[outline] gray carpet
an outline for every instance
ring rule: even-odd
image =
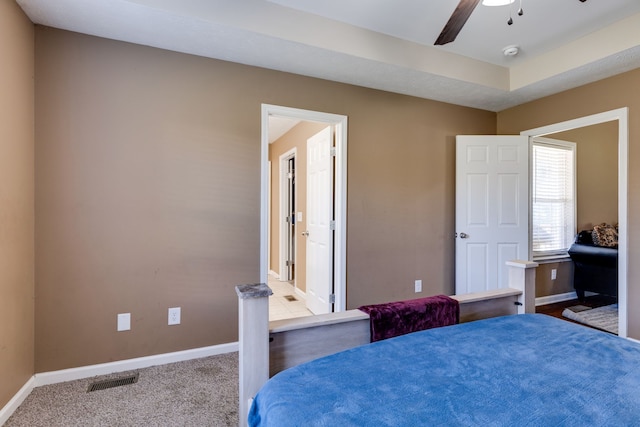
[[[580,305],[567,308],[562,312],[562,316],[580,323],[582,323],[618,335],[618,305],[614,304],[610,305],[596,308],[592,308]]]
[[[238,353],[226,354],[98,377],[39,387],[35,388],[6,423],[5,427],[27,426],[31,427],[110,426],[236,426],[238,422]],[[116,378],[136,372],[140,373],[138,383],[87,393],[89,384],[98,380]]]

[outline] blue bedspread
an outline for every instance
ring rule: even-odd
[[[533,314],[501,317],[413,333],[355,348],[303,364],[279,373],[267,382],[255,398],[249,414],[249,426],[609,426],[640,425],[640,345],[612,335],[543,315]]]

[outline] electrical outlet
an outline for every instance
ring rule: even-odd
[[[422,280],[415,280],[415,292],[417,293],[422,292]]]
[[[556,280],[557,276],[557,269],[552,269],[551,272],[551,280]]]
[[[129,330],[131,329],[130,322],[131,317],[130,313],[121,313],[117,315],[117,331],[124,331]]]
[[[179,307],[175,307],[173,308],[169,308],[168,311],[168,325],[176,325],[180,324],[181,320],[181,308]]]

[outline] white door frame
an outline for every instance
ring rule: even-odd
[[[521,135],[528,136],[530,141],[532,137],[541,136],[612,121],[618,121],[618,220],[619,224],[618,257],[618,278],[619,336],[626,338],[628,333],[627,280],[628,272],[628,156],[628,107],[621,108],[533,129],[522,131]],[[528,258],[531,259],[531,253]]]
[[[336,223],[334,241],[334,286],[335,298],[334,311],[346,311],[346,238],[347,164],[347,116],[266,104],[262,104],[261,113],[261,149],[260,234],[260,279],[261,283],[267,283],[268,266],[267,262],[268,244],[268,170],[269,132],[268,119],[270,115],[290,117],[308,121],[312,121],[326,123],[334,126],[336,139],[335,178],[335,219]]]
[[[288,274],[283,274],[288,268],[286,262],[288,257],[287,250],[290,244],[287,238],[288,232],[284,229],[290,226],[285,219],[285,214],[290,216],[291,212],[287,212],[288,200],[283,196],[289,191],[288,186],[288,160],[297,156],[297,150],[295,147],[279,156],[279,189],[280,193],[279,200],[279,225],[280,229],[279,252],[279,275],[280,281],[288,281]],[[297,204],[297,195],[294,195],[295,199]],[[294,277],[294,288],[295,286],[295,275]]]

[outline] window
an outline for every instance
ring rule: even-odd
[[[567,255],[567,251],[574,239],[576,231],[576,198],[575,169],[576,147],[575,143],[536,137],[533,141],[532,148],[532,250],[534,259],[561,257]]]

